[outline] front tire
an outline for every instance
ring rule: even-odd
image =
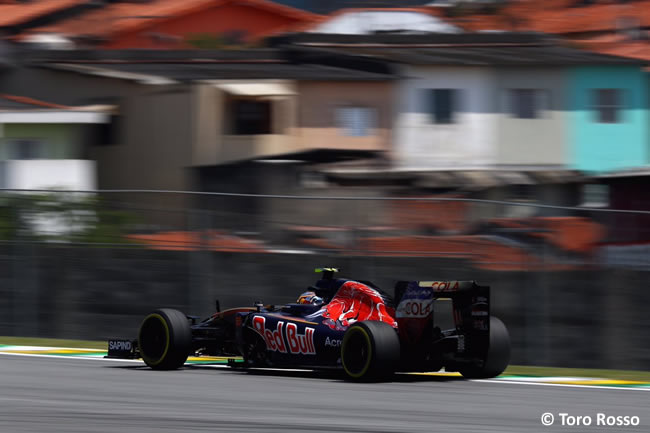
[[[490,316],[490,323],[489,348],[486,358],[481,366],[477,365],[467,365],[459,368],[461,374],[466,378],[491,378],[499,375],[507,368],[510,358],[510,339],[508,331],[506,327],[502,321],[496,317]]]
[[[191,330],[187,317],[179,311],[172,309],[159,309],[146,316],[139,329],[138,340],[140,353],[146,365],[155,370],[168,370],[177,369],[183,366],[189,355],[191,348]]]
[[[344,336],[341,348],[341,359],[344,371],[349,379],[361,381],[370,381],[385,380],[393,374],[399,362],[400,352],[400,345],[399,338],[395,330],[389,325],[383,322],[375,321],[365,321],[356,323],[349,327]]]

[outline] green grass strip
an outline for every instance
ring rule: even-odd
[[[510,365],[502,375],[509,376],[554,377],[585,377],[609,379],[635,381],[650,382],[650,371],[619,370],[597,369],[569,368],[530,366]]]
[[[97,341],[76,340],[58,339],[43,338],[21,337],[0,336],[0,345],[15,346],[30,346],[53,347],[82,348],[107,350],[107,342]]]

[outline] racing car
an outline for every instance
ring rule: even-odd
[[[340,369],[350,380],[367,381],[387,380],[394,372],[457,371],[467,378],[486,378],[500,375],[508,364],[510,355],[509,334],[503,322],[490,314],[490,288],[471,281],[398,281],[392,297],[369,281],[335,278],[337,268],[320,268],[321,278],[293,303],[277,306],[257,302],[254,306],[220,311],[218,300],[216,312],[202,321],[173,309],[164,308],[156,310],[145,317],[135,340],[109,340],[108,358],[142,358],[148,367],[157,370],[172,370],[182,367],[189,356],[219,356],[244,358],[237,365],[241,368],[273,367],[280,368]],[[434,304],[442,300],[451,301],[453,323],[450,329],[443,329],[437,324]]]

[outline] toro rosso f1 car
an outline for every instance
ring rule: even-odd
[[[323,268],[323,277],[294,303],[278,306],[258,304],[249,308],[237,308],[220,311],[217,303],[217,312],[202,321],[172,309],[158,309],[144,318],[136,340],[110,340],[108,357],[141,358],[150,368],[160,370],[177,369],[183,365],[189,356],[219,356],[244,358],[238,365],[245,368],[266,367],[283,368],[340,369],[352,380],[384,380],[395,372],[437,371],[444,367],[446,371],[459,371],[464,377],[481,378],[497,376],[507,367],[510,354],[510,343],[507,329],[499,319],[490,315],[490,288],[471,281],[400,281],[395,285],[394,299],[370,282],[334,277],[335,268]],[[443,329],[435,323],[434,303],[443,299],[451,301],[453,321],[451,329]]]

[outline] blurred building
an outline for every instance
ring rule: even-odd
[[[32,98],[4,94],[0,94],[0,184],[1,188],[20,189],[41,189],[54,188],[72,190],[91,190],[97,188],[97,181],[94,161],[89,158],[89,146],[95,142],[93,140],[110,120],[110,112],[113,107],[99,106],[74,107],[40,101]]]
[[[26,51],[0,77],[0,91],[71,106],[106,104],[118,107],[102,138],[88,147],[88,157],[97,161],[98,185],[102,188],[127,188],[218,191],[269,194],[324,194],[325,187],[330,194],[380,194],[398,189],[404,193],[467,194],[477,197],[572,206],[585,202],[582,184],[588,181],[580,173],[595,174],[645,167],[649,164],[648,77],[641,61],[583,51],[536,34],[483,33],[469,34],[383,34],[351,35],[304,33],[271,38],[269,44],[276,48],[210,51]],[[262,214],[257,201],[240,199],[241,212]],[[305,219],[317,223],[329,217],[317,212]],[[385,210],[375,212],[378,226],[387,222]],[[523,207],[512,207],[510,216],[523,217]],[[178,196],[165,198],[175,207],[185,200]],[[500,208],[471,218],[504,214]],[[283,210],[279,207],[265,213],[274,216]],[[605,180],[590,178],[589,183],[600,184]]]
[[[97,163],[99,188],[189,190],[205,190],[264,193],[286,192],[287,185],[296,186],[301,164],[371,156],[389,152],[392,138],[393,84],[395,77],[384,62],[337,53],[298,49],[259,49],[240,51],[202,51],[199,57],[196,52],[160,51],[49,51],[33,53],[1,76],[0,87],[69,105],[112,104],[118,109],[103,135],[84,149]],[[290,160],[284,164],[251,164],[254,160]],[[170,207],[178,207],[183,197],[168,197]]]
[[[303,34],[277,38],[278,43],[339,51],[354,55],[377,58],[390,63],[401,77],[395,97],[395,117],[392,159],[397,167],[410,170],[533,169],[575,170],[598,172],[648,165],[648,74],[642,69],[643,61],[596,54],[566,46],[550,38],[533,34],[334,35]],[[611,147],[612,140],[624,141],[623,147]]]
[[[393,66],[400,77],[396,84],[393,136],[389,165],[330,164],[321,170],[334,185],[382,185],[393,188],[400,186],[405,194],[428,194],[441,197],[458,195],[526,203],[542,203],[561,206],[607,206],[623,196],[635,197],[638,209],[645,209],[649,203],[639,204],[638,190],[645,184],[647,177],[637,177],[624,185],[620,180],[610,188],[609,176],[650,165],[649,92],[649,76],[642,61],[598,54],[569,47],[551,38],[533,34],[483,34],[414,35],[342,35],[308,34],[279,38],[277,43],[331,50],[381,59]],[[498,215],[516,218],[556,215],[558,210],[516,206],[478,206],[455,217],[468,224]],[[625,233],[613,238],[628,239],[645,231],[646,219],[618,216]],[[406,209],[393,215],[393,222],[408,220],[413,211]],[[445,214],[429,206],[437,222]],[[419,227],[428,227],[420,220]]]

